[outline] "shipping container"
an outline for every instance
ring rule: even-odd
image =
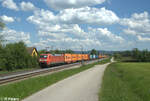
[[[85,60],[89,60],[89,55],[87,54],[85,54]]]
[[[97,55],[95,55],[95,58],[98,59],[100,57]]]
[[[88,56],[91,58],[89,59],[95,59],[99,56],[93,55]]]
[[[71,63],[72,59],[72,55],[70,54],[64,54],[65,62],[66,63]]]
[[[87,54],[82,54],[83,58],[83,60],[87,60]]]
[[[101,54],[99,54],[99,59],[103,58]]]
[[[82,59],[82,54],[77,54],[77,61],[81,61]]]
[[[91,56],[93,56],[93,59],[96,59],[96,55],[95,54]]]
[[[71,62],[77,62],[78,59],[77,54],[71,54]]]

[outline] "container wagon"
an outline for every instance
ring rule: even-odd
[[[99,55],[99,59],[103,58],[102,55]]]
[[[82,54],[77,54],[77,61],[81,61],[82,59]]]
[[[97,59],[98,57],[98,56],[94,54],[95,55],[90,55],[90,60]]]
[[[72,59],[72,55],[70,54],[64,54],[64,57],[65,63],[71,63]]]
[[[85,59],[86,61],[89,60],[89,55],[87,54],[85,54]]]
[[[97,55],[95,55],[95,59],[98,59],[100,57]]]
[[[71,62],[77,62],[78,59],[77,54],[71,54]]]

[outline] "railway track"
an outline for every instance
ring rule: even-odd
[[[27,78],[34,77],[32,76],[37,76],[43,74],[52,72],[62,70],[66,68],[68,68],[74,66],[81,65],[81,63],[79,62],[71,64],[70,64],[58,66],[55,67],[42,69],[28,72],[19,74],[13,75],[8,76],[0,77],[0,85],[5,84],[16,81],[21,80]],[[88,64],[98,61],[96,60],[94,60],[92,61],[87,61],[83,63]]]

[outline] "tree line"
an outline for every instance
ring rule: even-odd
[[[140,50],[137,48],[132,49],[134,50],[128,51],[116,52],[114,55],[114,57],[121,60],[123,58],[127,58],[123,61],[127,61],[140,62],[150,62],[150,51],[146,50],[148,49],[142,50]]]
[[[45,50],[41,50],[39,51],[39,55],[42,54],[50,53],[51,54],[63,54],[67,53],[72,54],[77,53],[74,51],[70,49],[62,50],[55,49],[57,50],[48,50],[50,51]],[[91,52],[87,54],[95,55],[99,55],[99,52],[97,50],[93,49],[90,51]],[[84,54],[85,51],[79,51],[80,54]]]
[[[41,50],[39,51],[39,55],[42,54],[48,54],[46,53],[55,54],[61,54],[68,53],[73,54],[74,52],[74,51],[70,49],[65,50],[61,50],[55,49],[57,50],[48,50],[50,51],[45,50]]]

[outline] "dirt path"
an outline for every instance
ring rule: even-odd
[[[65,79],[42,90],[23,100],[24,101],[98,101],[98,94],[102,80],[102,77],[105,69],[109,63],[102,65],[96,65],[96,66],[92,68],[75,75]]]

